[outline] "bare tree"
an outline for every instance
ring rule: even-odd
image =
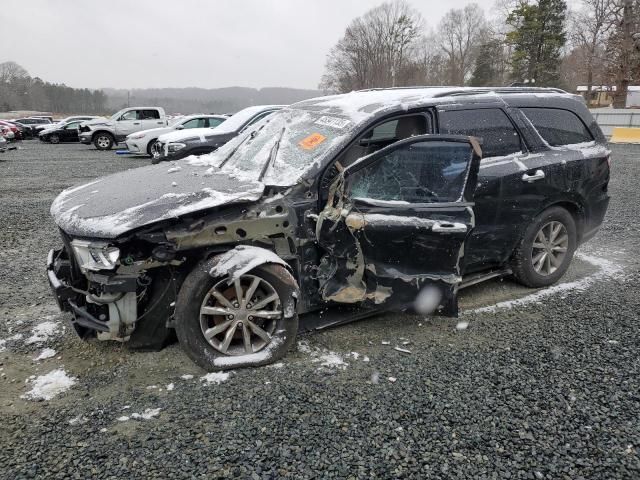
[[[392,3],[384,3],[352,21],[346,30],[343,37],[327,56],[326,70],[319,87],[329,91],[346,92],[359,89],[378,87],[389,87],[407,85],[415,75],[415,58],[423,28],[423,21],[420,15],[403,0],[399,0]]]
[[[604,72],[606,40],[611,29],[611,21],[615,6],[614,0],[581,0],[581,9],[571,12],[569,17],[570,41],[574,48],[574,54],[579,60],[576,64],[580,72],[584,72],[584,79],[589,95],[594,84],[594,76],[598,78],[598,83],[602,85]]]
[[[8,83],[13,81],[17,79],[22,79],[28,76],[28,72],[21,66],[15,62],[11,61],[6,61],[8,62],[0,63],[0,83]]]
[[[469,79],[474,67],[475,58],[478,48],[487,32],[487,23],[482,9],[475,3],[470,3],[462,9],[451,9],[440,22],[438,29],[441,46],[448,60],[449,75],[448,84],[463,85]]]

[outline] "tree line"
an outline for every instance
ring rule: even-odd
[[[106,110],[107,97],[102,90],[76,89],[60,84],[49,83],[37,77],[31,77],[25,69],[13,61],[0,63],[0,111],[29,110],[63,113],[103,114]]]
[[[368,88],[419,85],[463,85],[478,86],[531,85],[556,87],[573,90],[579,85],[586,85],[590,92],[595,85],[615,85],[614,106],[624,107],[628,85],[640,84],[640,0],[581,0],[577,9],[569,10],[565,0],[500,0],[490,18],[479,5],[472,3],[461,9],[450,9],[435,28],[430,28],[418,12],[404,0],[384,3],[352,21],[343,36],[327,55],[325,71],[320,83],[320,89],[332,92],[345,92]]]

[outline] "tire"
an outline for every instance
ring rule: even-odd
[[[536,288],[550,286],[559,280],[567,271],[577,247],[577,237],[576,224],[572,215],[565,209],[561,207],[552,207],[539,214],[527,228],[523,237],[513,254],[511,264],[513,275],[518,282],[526,286]],[[558,233],[553,236],[558,228]]]
[[[153,148],[156,143],[157,143],[157,139],[152,139],[148,144],[147,149],[147,153],[149,156],[153,158]]]
[[[112,135],[107,133],[99,133],[95,135],[93,142],[95,147],[99,150],[109,150],[113,147],[114,143],[114,139]]]
[[[49,138],[50,143],[55,144],[56,144],[60,143],[60,139],[58,135],[52,134],[54,135],[50,135]]]
[[[248,304],[253,300],[259,303],[275,295],[278,299],[257,308],[263,314],[271,313],[271,318],[259,318],[250,314],[253,310],[230,308],[219,300],[220,296],[232,306],[238,306],[235,283],[229,286],[226,278],[212,278],[209,273],[216,258],[205,261],[196,266],[183,283],[177,297],[175,308],[175,328],[180,345],[188,356],[198,365],[208,371],[213,371],[233,368],[254,367],[269,364],[283,357],[295,340],[298,328],[298,319],[295,307],[295,299],[298,289],[295,280],[285,267],[275,264],[261,265],[240,277],[241,294],[246,294],[257,278],[257,287]],[[233,316],[218,315],[201,312],[205,308],[222,312],[235,312]],[[250,347],[246,346],[245,335],[248,331]],[[205,330],[211,333],[210,341],[205,338]],[[270,333],[266,342],[264,332]],[[229,341],[225,350],[225,338]],[[218,332],[213,331],[213,327],[218,327]],[[261,332],[254,331],[256,325]],[[217,296],[211,294],[215,289]]]

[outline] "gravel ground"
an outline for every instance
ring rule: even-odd
[[[640,147],[614,146],[611,208],[602,231],[586,246],[559,288],[535,293],[505,281],[485,284],[463,293],[465,330],[453,320],[402,315],[388,315],[304,337],[284,361],[274,366],[207,377],[184,356],[177,344],[157,353],[132,353],[119,344],[83,343],[71,334],[50,295],[43,270],[46,251],[58,243],[56,230],[47,213],[51,201],[61,189],[96,176],[145,164],[149,160],[124,157],[78,145],[46,145],[26,141],[21,150],[0,155],[0,475],[4,478],[417,478],[524,478],[529,479],[640,478],[640,399],[639,274],[640,233],[637,225],[640,200]],[[44,402],[22,398],[35,384],[34,378],[62,368],[76,383],[67,391]],[[512,308],[491,307],[497,301],[520,299]],[[34,327],[44,323],[52,328],[48,339],[44,329],[33,339]],[[49,359],[33,360],[47,347],[56,351]],[[394,347],[407,348],[411,353],[398,352]]]

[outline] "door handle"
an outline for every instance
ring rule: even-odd
[[[432,227],[432,231],[438,233],[467,233],[467,227],[465,224],[453,222],[435,222]]]
[[[543,170],[537,170],[532,174],[530,175],[526,173],[524,173],[521,180],[526,182],[531,183],[535,181],[540,180],[545,178],[545,174]]]
[[[133,125],[140,125],[140,122],[134,122]]]

